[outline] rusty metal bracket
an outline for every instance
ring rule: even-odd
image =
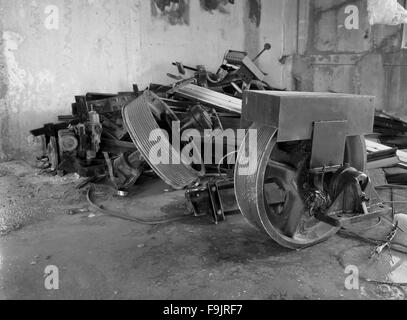
[[[193,188],[188,189],[186,192],[186,198],[189,200],[193,207],[195,216],[202,216],[207,215],[211,216],[213,222],[216,224],[226,220],[226,216],[240,213],[235,194],[234,181],[226,179],[228,180],[219,180],[210,182],[205,185],[203,185]]]
[[[316,218],[333,226],[338,227],[344,227],[353,224],[369,220],[386,215],[391,212],[391,208],[382,203],[379,196],[375,190],[370,179],[363,173],[359,172],[355,169],[350,167],[344,167],[336,173],[330,187],[330,197],[334,202],[326,213],[317,214]]]

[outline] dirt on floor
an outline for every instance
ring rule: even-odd
[[[345,288],[349,282],[348,264],[356,264],[364,268],[374,247],[357,240],[336,236],[324,243],[302,251],[292,251],[282,248],[253,228],[239,215],[231,216],[223,223],[214,226],[208,217],[194,218],[157,226],[147,226],[105,216],[90,209],[86,201],[86,190],[77,190],[76,186],[83,180],[74,175],[63,177],[42,175],[26,162],[0,163],[0,299],[229,299],[406,299],[407,290],[403,283],[396,284],[382,279],[389,270],[377,268],[366,278],[362,270],[356,287],[351,290]],[[105,207],[130,214],[135,217],[147,219],[165,218],[188,214],[190,209],[184,198],[184,192],[174,192],[158,179],[144,178],[127,199],[116,198],[108,188],[99,187],[96,196]],[[54,265],[59,272],[59,290],[48,290],[44,282],[47,276],[46,268]],[[388,262],[393,272],[407,261],[406,255],[397,254],[397,263]],[[368,231],[375,236],[385,236],[389,229],[389,225]]]

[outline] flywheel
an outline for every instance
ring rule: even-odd
[[[248,133],[240,149],[235,170],[235,193],[240,210],[249,223],[263,232],[283,247],[291,249],[300,249],[315,245],[327,239],[337,233],[339,229],[318,220],[313,214],[308,201],[312,193],[313,203],[317,203],[321,207],[330,205],[327,196],[320,192],[310,192],[312,181],[312,176],[308,171],[311,146],[311,141],[301,141],[282,144],[277,142],[277,129],[254,124],[251,129],[257,131],[257,153],[249,151],[251,139]],[[366,150],[365,139],[361,136],[347,138],[344,163],[348,163],[353,167],[363,172],[366,165]],[[245,175],[248,163],[256,165],[256,171]]]

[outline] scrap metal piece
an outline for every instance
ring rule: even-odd
[[[197,105],[192,107],[188,110],[188,116],[187,121],[183,121],[186,123],[182,123],[181,131],[183,131],[189,129],[196,129],[200,131],[209,130],[213,129],[213,124],[211,116],[207,110],[202,106],[201,105]]]
[[[238,74],[242,79],[245,83],[249,83],[253,80],[263,81],[265,79],[265,75],[254,63],[249,57],[245,57],[242,63],[242,67],[239,69]]]
[[[175,150],[170,141],[168,135],[164,134],[165,138],[162,142],[163,131],[158,124],[153,114],[158,111],[157,105],[165,106],[165,103],[160,100],[158,96],[147,90],[146,92],[123,109],[123,119],[133,141],[144,158],[159,177],[176,190],[182,189],[195,183],[199,180],[200,174],[191,167],[185,165],[180,161],[181,157],[179,150]],[[158,141],[162,147],[161,152],[162,159],[170,159],[169,163],[157,163],[152,159],[150,154]]]
[[[337,171],[343,164],[345,150],[348,121],[322,121],[320,122],[315,122],[314,127],[312,150],[311,162],[310,166],[311,170],[322,171],[326,172],[329,171]]]
[[[243,99],[243,111],[242,118],[246,121],[252,122],[267,126],[278,128],[278,133],[277,138],[279,142],[306,140],[311,140],[314,132],[314,123],[324,121],[347,121],[346,132],[346,137],[358,136],[372,133],[373,128],[375,109],[374,97],[345,94],[302,92],[257,91],[256,91],[245,91]]]
[[[174,89],[174,92],[184,97],[208,104],[228,111],[236,113],[241,114],[242,110],[242,100],[223,94],[217,92],[209,89],[204,88],[191,84],[185,86],[179,87]]]
[[[372,132],[374,113],[374,98],[366,96],[344,95],[319,93],[250,91],[244,93],[243,121],[254,122],[251,129],[257,133],[257,152],[252,152],[249,147],[253,145],[248,133],[240,149],[235,170],[235,185],[237,201],[243,214],[248,221],[283,246],[292,249],[301,249],[320,243],[336,233],[345,224],[368,220],[389,213],[389,208],[383,205],[364,171],[366,167],[366,148],[364,134]],[[266,193],[267,187],[270,183],[285,193],[284,201],[279,204],[269,200]],[[305,141],[309,144],[304,150],[303,162],[292,161]],[[337,171],[337,175],[325,175],[325,168],[334,167],[342,165],[346,169]],[[314,189],[320,193],[308,194],[312,197],[304,197],[304,190]],[[326,196],[331,181],[332,187],[329,193],[329,200]],[[313,203],[309,205],[309,198]]]
[[[47,154],[49,163],[51,166],[51,171],[55,171],[59,169],[58,168],[60,163],[58,146],[57,139],[56,137],[51,137],[47,147]]]
[[[226,216],[236,214],[240,212],[236,199],[235,194],[234,181],[229,179],[220,179],[222,180],[212,181],[206,184],[191,188],[186,191],[186,196],[193,208],[195,216],[205,216],[207,215],[212,217],[212,221],[216,224],[225,220]]]
[[[249,152],[250,138],[248,134],[239,152],[235,173],[235,185],[237,202],[244,217],[255,227],[266,234],[283,247],[296,250],[314,245],[324,241],[336,233],[339,229],[319,221],[308,215],[306,206],[301,195],[301,178],[303,170],[297,169],[293,166],[284,164],[275,153],[278,147],[277,140],[277,128],[263,126],[255,124],[250,128],[258,131],[257,152]],[[284,194],[281,205],[276,201],[271,201],[267,195],[267,185],[271,185],[271,190],[280,189]],[[252,174],[245,174],[249,165],[258,169]]]
[[[100,121],[100,117],[98,113],[94,111],[90,111],[92,112],[89,112],[89,126],[91,134],[90,148],[86,151],[86,157],[88,161],[89,162],[90,162],[97,157],[97,153],[99,152],[100,148],[103,130],[103,127]]]
[[[250,58],[246,52],[237,51],[231,50],[225,55],[225,60],[228,64],[233,65],[239,66],[239,69],[237,70],[237,74],[244,82],[248,84],[253,80],[263,81],[266,75],[256,66],[254,62],[266,51],[266,47],[254,60],[250,59]]]
[[[239,66],[242,65],[243,61],[248,55],[248,53],[246,52],[233,50],[229,50],[226,54],[224,58],[224,59],[228,64],[235,65]]]
[[[47,140],[47,144],[49,142],[49,138],[53,136],[53,137],[57,137],[58,133],[58,131],[67,129],[69,127],[69,123],[61,123],[57,124],[49,123],[50,124],[45,124],[43,128],[36,129],[29,132],[35,137],[44,136],[45,136]]]
[[[184,69],[186,69],[182,63],[181,62],[177,62],[174,64],[176,64],[178,71],[180,74],[184,75],[186,74],[186,70]]]
[[[399,230],[398,227],[398,222],[396,222],[396,223],[393,227],[390,233],[386,238],[386,242],[380,245],[377,245],[375,249],[371,252],[370,258],[372,259],[376,257],[379,257],[387,248],[387,250],[391,250],[393,241],[396,237]]]
[[[116,181],[119,185],[122,190],[130,187],[134,185],[143,173],[144,169],[145,160],[141,155],[139,151],[137,151],[131,154],[123,154],[113,162],[113,167],[116,179]]]
[[[60,156],[62,159],[64,153],[70,153],[75,152],[79,145],[78,139],[76,138],[75,133],[71,130],[60,130],[58,133],[59,148]]]
[[[110,139],[103,138],[102,140],[101,147],[101,151],[116,154],[120,154],[128,152],[135,152],[137,149],[133,142],[122,141]]]
[[[195,186],[188,189],[187,190],[185,195],[187,200],[190,202],[193,209],[194,215],[197,217],[206,216],[212,212],[212,208],[211,201],[207,185],[198,185],[200,186]]]
[[[59,165],[57,169],[66,173],[76,173],[82,177],[100,177],[105,176],[106,172],[106,164],[97,159],[96,159],[89,164],[87,161],[79,159],[79,158],[66,154]]]
[[[215,224],[225,220],[227,215],[235,214],[240,212],[237,202],[235,194],[234,182],[232,178],[232,180],[225,180],[217,181],[213,183],[209,183],[208,188],[213,210],[213,214],[212,214]]]
[[[366,174],[355,169],[349,166],[345,166],[339,170],[332,178],[329,189],[330,198],[332,199],[332,204],[327,211],[316,215],[317,219],[336,227],[346,227],[353,224],[387,215],[391,211],[390,207],[384,205],[381,201],[369,178]]]
[[[368,150],[372,152],[379,151],[384,151],[392,149],[392,148],[387,146],[367,139],[366,142]],[[407,152],[399,150],[398,152],[397,150],[397,155],[400,159],[401,162],[407,164]]]
[[[123,94],[114,96],[107,99],[97,100],[87,100],[88,111],[95,111],[101,114],[104,114],[114,112],[121,111],[124,106],[132,101],[136,98],[136,93],[132,93],[128,94]]]

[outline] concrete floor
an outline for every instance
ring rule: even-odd
[[[72,216],[67,214],[68,210],[87,208],[85,193],[74,188],[81,181],[72,175],[66,178],[41,176],[25,162],[13,162],[0,165],[0,292],[0,299],[218,299],[405,299],[407,292],[401,287],[386,286],[362,282],[360,290],[347,291],[344,286],[346,275],[340,261],[342,252],[361,246],[361,242],[337,236],[322,244],[299,252],[284,250],[247,224],[240,215],[229,217],[227,222],[214,227],[207,218],[198,218],[155,227],[140,225],[97,214],[83,213]],[[126,208],[138,217],[153,218],[183,214],[187,209],[182,192],[166,192],[167,186],[157,180],[148,179],[136,192],[134,196],[126,200],[115,199],[107,194],[99,193],[99,198],[106,200],[104,204],[113,209]],[[60,290],[46,291],[44,284],[44,269],[50,265],[58,266],[60,274]]]

